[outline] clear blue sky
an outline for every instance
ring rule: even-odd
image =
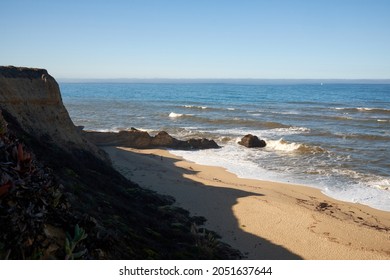
[[[390,79],[390,0],[292,0],[288,1],[276,0],[223,0],[159,0],[94,1],[72,0],[59,1],[51,0],[0,1],[0,65],[10,65],[46,68],[55,78],[344,78],[351,79],[358,78]]]

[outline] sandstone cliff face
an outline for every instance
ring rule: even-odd
[[[104,155],[92,144],[91,144],[81,136],[70,118],[68,113],[62,102],[59,87],[57,83],[53,77],[49,75],[47,71],[43,69],[36,69],[20,67],[6,66],[8,67],[0,67],[0,109],[5,110],[15,117],[25,131],[40,139],[54,143],[63,148],[67,149],[75,147],[87,150],[104,159]]]

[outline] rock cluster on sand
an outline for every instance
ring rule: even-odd
[[[173,137],[164,131],[158,132],[155,136],[151,136],[148,132],[135,129],[136,128],[131,128],[131,130],[124,130],[117,132],[109,132],[85,131],[80,128],[81,133],[91,142],[99,146],[120,146],[140,149],[161,148],[166,148],[187,150],[196,149],[210,149],[221,148],[214,140],[203,138],[192,138],[188,140],[179,140]],[[266,142],[253,135],[249,134],[240,139],[242,140],[237,143],[248,148],[253,148],[257,147],[262,148],[266,146]]]
[[[205,138],[199,139],[179,140],[173,137],[164,131],[160,131],[157,135],[153,136],[149,135],[149,133],[132,128],[130,131],[108,132],[84,131],[83,133],[88,140],[97,145],[104,146],[119,146],[144,149],[149,148],[159,148],[163,147],[175,149],[203,149],[220,148],[216,142]]]
[[[266,146],[266,142],[265,141],[258,138],[258,137],[251,134],[249,134],[245,136],[237,143],[248,148],[260,147],[261,148]]]

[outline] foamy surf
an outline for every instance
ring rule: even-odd
[[[164,130],[179,139],[187,139],[192,137],[213,139],[224,148],[217,151],[193,152],[211,165],[221,165],[243,177],[293,182],[322,188],[340,196],[351,196],[352,201],[360,201],[373,207],[383,209],[386,201],[390,206],[390,198],[386,179],[390,178],[389,139],[390,85],[329,85],[320,89],[309,85],[247,86],[227,84],[212,85],[202,84],[191,85],[172,84],[162,85],[144,84],[140,85],[128,84],[113,85],[109,84],[63,84],[63,100],[75,124],[85,126],[85,130],[117,131],[131,127],[142,128],[152,132]],[[266,141],[268,145],[263,149],[248,149],[235,143],[247,134],[253,134]],[[382,202],[376,200],[375,196],[381,196]],[[370,194],[372,188],[377,191]],[[371,189],[365,194],[364,189]]]
[[[184,105],[185,109],[186,108],[198,109],[205,110],[209,108],[206,106],[189,105]]]
[[[384,108],[380,108],[362,107],[336,107],[335,110],[343,111],[351,113],[358,113],[356,112],[365,113],[369,113],[386,114],[384,115],[390,114],[390,109]]]
[[[311,153],[322,153],[326,151],[322,148],[317,146],[312,146],[305,144],[301,143],[289,142],[282,138],[278,140],[266,140],[267,146],[265,146],[269,149],[272,149],[276,151],[287,152]]]
[[[185,114],[174,113],[176,112],[171,112],[169,115],[170,118],[178,118],[183,116]]]
[[[350,184],[348,181],[338,180],[337,177],[333,178],[332,174],[334,170],[326,170],[316,169],[311,175],[320,175],[324,179],[317,181],[310,177],[310,171],[307,176],[300,177],[295,176],[296,172],[288,166],[280,166],[279,169],[271,170],[261,164],[269,155],[266,149],[248,149],[240,146],[235,143],[230,142],[221,148],[223,149],[194,151],[185,151],[171,150],[170,152],[185,159],[202,165],[222,167],[241,178],[271,181],[304,185],[314,187],[319,189],[325,194],[340,200],[369,205],[375,208],[390,212],[390,186],[388,180],[370,181],[363,183],[356,183]],[[302,145],[294,143],[278,143],[276,148],[271,149],[281,150],[289,153],[293,153],[301,149]],[[348,175],[356,178],[360,177],[351,170]],[[305,167],[299,167],[304,169]]]

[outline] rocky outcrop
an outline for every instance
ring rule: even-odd
[[[141,149],[152,148],[160,148],[162,147],[176,149],[203,149],[220,148],[214,140],[204,139],[192,139],[185,141],[176,139],[164,131],[160,131],[157,135],[151,136],[146,132],[133,128],[129,131],[111,132],[84,131],[83,133],[88,140],[93,143],[100,146],[121,146]]]
[[[164,131],[160,131],[158,134],[153,137],[151,137],[151,141],[150,146],[153,147],[178,147],[182,141],[180,141],[174,138],[166,132]]]
[[[70,118],[66,109],[62,102],[59,86],[53,77],[49,75],[45,69],[38,69],[8,66],[2,66],[0,69],[0,108],[15,117],[25,131],[42,141],[54,143],[62,148],[71,149],[75,147],[86,150],[103,159],[107,159],[103,153],[93,145],[84,139],[78,131]]]
[[[237,143],[248,148],[252,148],[257,147],[261,148],[266,146],[266,142],[265,141],[258,138],[258,137],[251,134],[249,134],[245,136]]]
[[[91,142],[97,145],[102,146],[120,146],[142,148],[146,148],[150,146],[151,140],[150,135],[146,132],[133,129],[129,131],[111,132],[84,131],[83,130],[83,135]],[[129,145],[130,142],[133,145]]]

